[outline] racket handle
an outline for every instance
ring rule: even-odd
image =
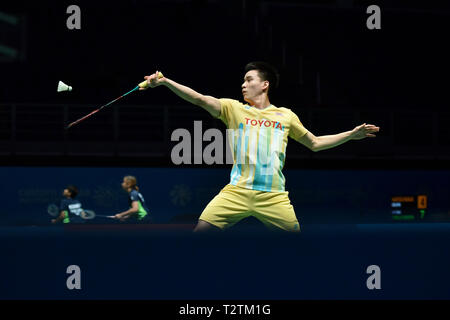
[[[141,88],[147,88],[149,86],[149,82],[148,84],[147,80],[144,81],[138,84],[140,85],[137,85]],[[162,73],[160,71],[158,74],[158,79],[160,79],[164,77]]]

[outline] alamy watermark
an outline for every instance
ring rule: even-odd
[[[81,28],[81,10],[79,6],[77,5],[71,5],[67,7],[66,12],[66,13],[71,15],[66,19],[66,25],[69,30],[71,30],[75,29],[80,30]]]
[[[73,290],[75,289],[80,290],[81,288],[81,268],[77,265],[71,265],[67,267],[66,272],[66,273],[71,275],[66,279],[66,285],[69,290]]]
[[[173,131],[171,137],[171,142],[179,142],[171,149],[171,159],[173,163],[177,165],[184,164],[239,164],[260,165],[263,169],[267,167],[272,167],[284,157],[286,144],[283,140],[284,136],[284,127],[278,122],[264,119],[258,120],[246,118],[244,123],[237,129],[227,129],[225,136],[220,130],[213,128],[207,129],[204,133],[202,129],[202,121],[194,121],[194,131],[193,135],[186,128],[179,128]],[[203,148],[203,142],[209,143]],[[265,143],[259,143],[262,139]]]
[[[381,270],[379,266],[377,265],[371,265],[367,267],[366,272],[366,273],[370,275],[367,279],[366,281],[366,285],[369,290],[373,290],[375,289],[380,290],[381,288]]]
[[[366,13],[371,15],[367,18],[366,23],[367,28],[370,30],[377,29],[381,29],[381,10],[379,6],[375,5],[369,5],[371,6],[367,7]]]

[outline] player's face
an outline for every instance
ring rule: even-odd
[[[129,182],[128,180],[124,178],[122,183],[121,185],[124,190],[128,190],[127,189],[129,186]]]
[[[257,70],[250,70],[245,74],[244,78],[244,82],[242,85],[242,92],[244,100],[250,103],[252,103],[256,97],[262,94],[264,89],[268,87],[268,81],[262,81],[259,75]]]

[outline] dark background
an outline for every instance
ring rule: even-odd
[[[205,94],[243,100],[240,91],[245,63],[256,60],[266,60],[278,68],[281,76],[280,87],[270,98],[273,104],[290,108],[298,114],[305,127],[316,135],[332,134],[349,130],[364,122],[378,125],[381,129],[377,138],[350,142],[337,148],[314,154],[299,144],[290,143],[287,168],[394,167],[448,167],[450,135],[447,123],[450,117],[447,107],[447,76],[449,50],[445,40],[450,29],[448,22],[450,9],[441,2],[376,2],[381,8],[381,30],[370,30],[366,28],[367,6],[374,3],[363,1],[137,1],[78,1],[81,11],[81,30],[68,30],[66,26],[68,1],[16,2],[2,5],[1,11],[19,18],[16,26],[2,22],[0,42],[18,50],[16,57],[2,57],[0,82],[1,112],[0,149],[3,163],[14,164],[153,165],[170,166],[170,133],[176,128],[193,129],[193,120],[203,120],[204,130],[209,127],[225,128],[220,121],[213,119],[204,111],[188,104],[164,88],[134,93],[70,130],[64,130],[65,125],[133,88],[146,75],[161,69],[165,76]],[[72,92],[56,93],[56,85],[60,79],[74,87]]]

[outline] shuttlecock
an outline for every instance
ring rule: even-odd
[[[61,81],[59,81],[57,89],[57,92],[68,91],[72,91],[72,87],[67,85]]]

